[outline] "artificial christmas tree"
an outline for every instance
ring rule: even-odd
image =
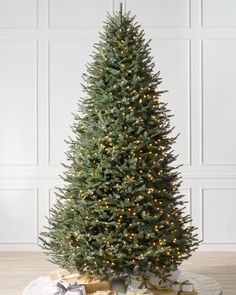
[[[162,92],[158,88],[161,81],[159,74],[154,72],[154,64],[151,56],[149,42],[144,41],[144,33],[131,15],[120,11],[108,17],[93,56],[93,62],[88,65],[84,88],[86,96],[79,104],[79,112],[75,116],[73,128],[75,138],[70,140],[68,156],[69,164],[65,165],[66,171],[62,177],[65,182],[64,188],[58,189],[58,200],[51,212],[48,231],[41,234],[42,247],[46,249],[51,261],[63,268],[83,273],[96,274],[109,279],[125,275],[146,279],[153,273],[165,280],[170,272],[176,269],[183,260],[189,257],[198,244],[193,226],[189,226],[190,216],[183,216],[183,201],[179,192],[180,176],[174,164],[176,157],[173,152],[172,145],[177,138],[171,137],[170,114],[166,106],[160,99]]]

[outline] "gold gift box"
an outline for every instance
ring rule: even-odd
[[[109,291],[97,291],[93,294],[96,295],[117,295],[118,293],[117,292],[112,290],[107,290]]]
[[[59,269],[59,270],[52,272],[50,275],[51,280],[63,280],[69,283],[74,283],[76,282],[85,286],[86,292],[87,293],[94,293],[97,291],[106,291],[111,290],[111,285],[109,281],[104,281],[100,279],[97,275],[83,274],[75,273],[64,270]]]
[[[171,289],[165,290],[159,290],[154,288],[150,288],[152,289],[148,289],[155,295],[177,295],[177,293]]]
[[[129,291],[125,294],[130,295],[144,295],[148,294],[159,295],[176,295],[178,294],[174,291],[170,289],[168,290],[164,290],[150,289],[146,289],[145,293],[141,293],[140,291]]]
[[[176,292],[171,289],[166,289],[166,288],[162,290],[160,289],[152,288],[149,288],[145,289],[141,289],[136,291],[136,295],[144,295],[148,294],[159,295],[177,295],[177,292]],[[134,295],[135,291],[128,291],[128,294],[133,295]]]
[[[50,273],[50,279],[53,280],[63,280],[67,282],[68,283],[72,284],[76,282],[79,275],[78,273],[73,273],[63,269],[59,269]]]
[[[189,292],[180,291],[179,293],[178,291],[178,295],[197,295],[199,294],[195,291]]]

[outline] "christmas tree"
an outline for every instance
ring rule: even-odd
[[[162,277],[176,269],[181,262],[189,257],[198,244],[193,226],[189,226],[190,216],[183,214],[183,201],[179,189],[181,181],[177,167],[173,164],[176,159],[172,146],[176,139],[171,133],[170,114],[165,103],[160,101],[160,96],[164,92],[158,89],[161,82],[159,72],[155,74],[153,59],[150,55],[150,44],[144,40],[144,32],[129,13],[123,13],[121,7],[120,11],[108,16],[104,26],[104,32],[100,34],[100,42],[94,46],[93,61],[88,66],[84,85],[85,97],[79,101],[79,107],[73,126],[74,138],[69,141],[68,163],[62,177],[66,186],[57,190],[58,198],[57,203],[51,211],[48,230],[41,234],[42,245],[52,262],[69,270],[77,270],[81,273],[96,273],[105,278],[113,278],[126,274],[130,276],[145,277],[152,273]]]

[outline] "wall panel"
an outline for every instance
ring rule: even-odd
[[[3,28],[12,28],[16,29],[27,28],[33,28],[37,26],[37,0],[9,0],[5,1],[1,0],[0,3],[0,29]]]
[[[137,14],[137,19],[142,22],[143,26],[152,27],[170,27],[174,28],[179,27],[188,27],[190,23],[190,16],[189,11],[190,5],[190,1],[186,0],[179,1],[173,0],[127,0],[127,10],[131,10],[133,13]]]
[[[233,0],[202,0],[202,25],[205,27],[236,27],[236,21],[235,17],[236,11],[235,1]]]
[[[101,26],[106,14],[106,11],[110,11],[112,6],[110,0],[79,0],[81,1],[73,0],[49,0],[49,4],[50,10],[49,9],[50,22],[50,26],[53,27],[101,27]]]
[[[180,191],[180,193],[184,195],[183,200],[186,203],[183,206],[183,214],[186,215],[192,215],[192,195],[191,188],[182,188]]]
[[[212,165],[229,165],[236,164],[236,140],[235,136],[231,135],[230,130],[236,130],[235,110],[235,98],[234,91],[235,87],[236,65],[236,57],[235,53],[236,49],[236,40],[204,40],[202,52],[203,56],[202,63],[202,112],[202,133],[203,163]]]
[[[21,243],[32,244],[37,244],[38,238],[38,198],[36,189],[25,189],[17,188],[15,189],[7,188],[5,189],[0,189],[0,204],[1,202],[0,211],[0,244],[4,243],[23,244]]]
[[[49,75],[49,123],[49,160],[50,164],[58,165],[62,161],[66,160],[65,152],[69,146],[64,141],[71,134],[71,130],[69,126],[73,124],[73,118],[72,111],[74,114],[77,110],[77,102],[79,97],[83,95],[81,84],[84,81],[80,78],[86,69],[86,65],[90,58],[89,55],[92,50],[92,41],[88,40],[61,40],[50,42]]]
[[[236,189],[222,188],[214,188],[210,189],[203,189],[202,199],[203,198],[202,204],[203,206],[202,224],[203,236],[203,244],[228,244],[232,243],[236,244],[236,235],[235,231],[236,223],[235,213],[236,201]]]
[[[182,164],[190,164],[191,160],[190,115],[190,53],[190,45],[188,40],[159,40],[155,39],[151,41],[152,52],[156,66],[156,71],[160,70],[160,77],[164,80],[160,86],[160,90],[169,90],[166,94],[162,95],[163,100],[168,103],[168,107],[174,116],[171,119],[171,125],[176,127],[173,134],[175,136],[180,133],[180,135],[174,147],[176,154],[179,154],[178,162]]]
[[[0,165],[33,165],[37,164],[37,45],[36,41],[8,41],[0,40],[0,78],[1,82],[0,93],[0,135],[1,139],[0,150]]]
[[[85,64],[91,60],[92,44],[98,40],[98,31],[101,31],[106,12],[111,12],[119,7],[120,0],[12,0],[0,1],[0,195],[0,250],[37,250],[38,234],[47,223],[45,216],[56,201],[54,187],[64,185],[58,176],[64,170],[59,163],[67,161],[64,153],[68,148],[64,141],[71,133],[70,126],[73,122],[72,112],[77,112],[77,99],[82,95],[81,76],[86,70]],[[204,238],[199,250],[236,250],[235,223],[234,211],[236,195],[235,183],[236,175],[235,136],[236,122],[234,112],[236,104],[234,98],[236,58],[236,22],[235,18],[236,2],[232,0],[181,0],[122,0],[125,9],[137,15],[137,19],[145,30],[146,39],[152,38],[151,47],[156,67],[164,81],[159,87],[170,91],[161,97],[166,102],[174,117],[171,118],[171,126],[175,126],[174,134],[181,132],[174,149],[179,156],[177,164],[182,164],[183,185],[180,191],[185,195],[184,200],[188,201],[184,213],[192,215],[193,225],[198,227],[199,239]]]

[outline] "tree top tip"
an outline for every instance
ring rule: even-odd
[[[121,14],[122,14],[123,8],[123,4],[124,3],[120,2],[120,9],[119,9]]]

